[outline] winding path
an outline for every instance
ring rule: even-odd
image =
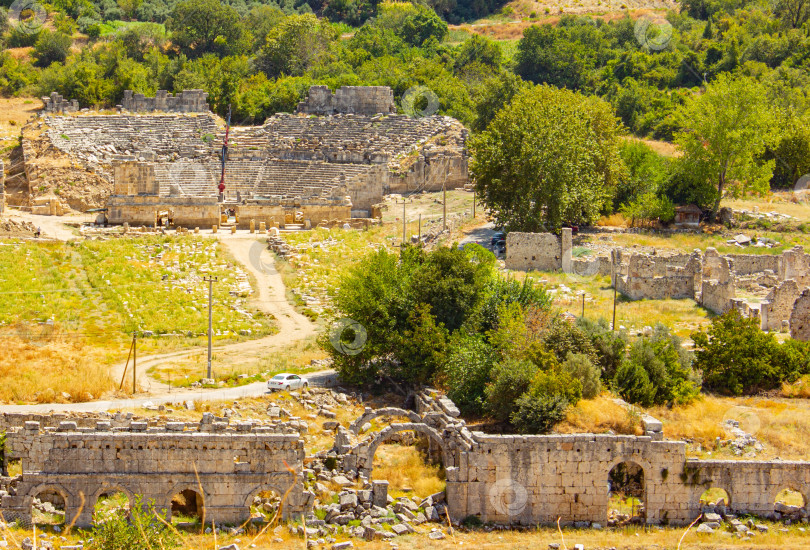
[[[244,232],[235,234],[216,234],[218,238],[238,262],[242,264],[255,278],[258,289],[252,300],[255,307],[275,318],[278,332],[263,338],[214,347],[214,353],[234,352],[255,358],[268,353],[281,351],[298,341],[305,339],[315,334],[315,326],[309,319],[296,311],[286,298],[286,289],[280,274],[275,267],[274,255],[267,249],[265,240]],[[156,404],[190,401],[209,401],[228,400],[261,395],[267,392],[266,382],[258,382],[239,387],[214,389],[178,389],[157,381],[146,374],[149,369],[168,360],[203,351],[206,347],[195,347],[174,352],[138,357],[138,385],[146,390],[144,396],[126,399],[64,404],[2,405],[3,412],[66,412],[99,411],[114,409],[139,407],[149,402]],[[306,375],[312,385],[334,385],[335,373],[331,369]],[[62,225],[50,218],[47,230],[43,224],[43,234],[51,230],[51,236],[61,240],[66,237],[69,230],[63,226],[60,231],[53,231],[54,225]],[[111,374],[115,382],[121,379],[125,366],[123,362],[113,366]]]

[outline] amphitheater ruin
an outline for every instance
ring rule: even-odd
[[[731,499],[727,506],[736,512],[764,516],[773,515],[776,496],[785,488],[800,492],[806,505],[789,512],[806,517],[810,485],[810,463],[797,461],[750,461],[688,459],[685,443],[648,436],[624,436],[588,434],[532,436],[486,434],[469,430],[452,401],[426,389],[416,395],[414,410],[392,408],[368,409],[347,428],[338,424],[335,445],[327,455],[333,457],[340,476],[367,481],[374,480],[373,457],[380,445],[407,430],[426,436],[446,470],[446,507],[454,522],[471,515],[498,524],[553,524],[559,519],[563,525],[603,524],[609,512],[609,478],[619,465],[639,472],[644,523],[681,525],[693,521],[702,511],[701,495],[709,488],[724,489]],[[311,512],[315,496],[305,488],[304,444],[295,427],[283,422],[270,427],[242,423],[234,425],[207,412],[200,423],[141,421],[116,416],[68,419],[46,415],[3,415],[0,421],[7,432],[4,472],[11,460],[21,460],[22,475],[2,478],[0,510],[6,518],[30,521],[32,498],[57,494],[64,501],[66,520],[80,526],[91,524],[93,506],[98,497],[116,489],[131,499],[137,494],[152,500],[169,518],[172,513],[172,494],[202,491],[206,517],[220,524],[239,524],[249,519],[252,497],[265,489],[286,497],[283,513],[286,518]],[[360,433],[360,426],[377,417],[406,417],[406,423],[393,423],[378,432]],[[387,486],[380,480],[373,481],[373,501],[385,507]],[[324,452],[307,459],[325,459]]]
[[[633,300],[646,299],[689,298],[719,315],[735,308],[744,317],[758,320],[762,330],[790,332],[794,339],[810,341],[810,256],[799,245],[778,255],[756,254],[720,254],[713,248],[685,253],[642,254],[617,248],[613,249],[610,256],[602,255],[573,258],[571,229],[564,228],[559,236],[548,233],[509,233],[507,237],[506,268],[520,270],[561,271],[575,277],[596,275],[611,276],[611,283],[619,292]]]
[[[220,197],[218,188],[222,169],[221,152],[226,133],[225,122],[208,110],[205,92],[190,89],[174,96],[160,90],[153,99],[127,91],[117,113],[89,112],[55,94],[43,99],[46,108],[40,117],[22,129],[22,147],[13,164],[22,166],[10,179],[7,191],[9,204],[32,208],[37,197],[46,194],[63,207],[81,211],[105,207],[109,224],[154,225],[161,211],[178,227],[210,226],[222,223],[224,212],[241,228],[264,222],[268,227],[295,224],[306,228],[380,216],[380,206],[386,194],[460,187],[467,183],[466,129],[457,120],[442,116],[411,117],[397,114],[392,91],[386,87],[342,87],[333,94],[326,86],[314,86],[295,114],[277,113],[260,126],[234,126],[229,129],[227,159],[224,170],[225,193]]]

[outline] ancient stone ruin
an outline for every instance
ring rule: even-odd
[[[614,248],[609,256],[602,255],[572,258],[571,230],[563,228],[560,236],[549,233],[528,233],[512,232],[507,235],[506,268],[518,270],[562,271],[573,276],[603,275],[611,277],[612,284],[624,295],[634,300],[649,299],[689,298],[719,315],[735,308],[743,317],[758,319],[762,330],[791,332],[806,341],[810,336],[802,327],[808,326],[808,310],[801,307],[800,296],[810,285],[810,256],[799,246],[778,255],[756,254],[737,254],[721,255],[712,247],[704,252],[645,254]]]
[[[224,209],[236,215],[239,226],[264,222],[267,226],[293,224],[312,227],[337,221],[378,216],[384,194],[461,187],[468,182],[466,148],[467,130],[453,118],[438,116],[416,118],[392,114],[393,93],[385,87],[345,87],[334,93],[314,86],[300,114],[276,114],[259,127],[231,127],[223,202],[218,200],[221,165],[220,153],[225,131],[223,121],[201,106],[205,99],[197,90],[186,91],[174,97],[160,93],[154,98],[143,98],[136,94],[127,94],[121,114],[109,115],[90,113],[67,117],[47,114],[23,130],[22,152],[28,191],[40,193],[61,179],[74,182],[69,189],[60,188],[60,195],[74,210],[106,205],[111,223],[154,224],[156,211],[174,211],[175,225],[204,226],[216,223]],[[330,105],[323,115],[308,114],[315,105]],[[31,199],[21,190],[17,202],[26,205]],[[166,113],[179,101],[181,114]],[[71,162],[45,162],[57,155]],[[132,114],[143,110],[156,112],[149,114]]]
[[[44,111],[47,113],[62,114],[73,113],[79,111],[79,104],[77,100],[65,100],[64,97],[56,92],[52,92],[49,96],[44,96],[41,98],[44,104]]]
[[[393,91],[387,86],[347,86],[340,88],[333,94],[327,86],[311,86],[306,100],[299,103],[297,110],[300,113],[319,115],[327,115],[339,113],[366,115],[374,115],[380,113],[396,113]]]
[[[173,95],[165,90],[158,90],[154,98],[145,97],[144,94],[136,93],[130,90],[125,90],[122,103],[119,107],[124,110],[132,112],[177,112],[181,113],[208,112],[207,93],[198,89],[183,91]]]

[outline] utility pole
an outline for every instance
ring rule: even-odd
[[[584,318],[585,316],[585,293],[583,290],[582,295],[582,312],[581,317]]]
[[[418,231],[418,235],[419,245],[421,246],[422,241],[421,240],[421,213],[419,214]]]
[[[615,333],[616,329],[616,313],[617,291],[617,286],[615,280],[614,283],[614,291],[613,308],[612,325],[612,329]]]
[[[443,230],[445,231],[447,230],[446,215],[446,181],[445,183],[444,181],[442,190],[443,192]]]
[[[133,394],[137,393],[136,392],[137,368],[136,369],[137,361],[137,332],[134,332],[133,335]]]
[[[208,317],[208,346],[207,369],[207,378],[212,379],[212,300],[213,282],[217,282],[218,278],[216,277],[204,277],[202,280],[209,283]]]
[[[402,243],[403,247],[406,243],[406,219],[405,221],[406,213],[406,201],[404,197],[403,198],[403,226]]]

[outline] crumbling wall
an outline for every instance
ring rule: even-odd
[[[388,86],[344,86],[340,88],[333,94],[327,86],[311,86],[306,99],[298,104],[297,112],[302,113],[320,115],[327,115],[339,113],[370,115],[381,113],[396,113],[393,92]]]
[[[560,236],[549,233],[538,233],[508,232],[506,239],[506,268],[523,271],[537,270],[542,271],[555,271],[562,270],[569,273],[572,268],[572,232],[570,228],[562,228]]]
[[[764,302],[760,305],[760,312],[761,326],[762,330],[774,331],[778,331],[788,327],[789,320],[794,307],[795,302],[800,295],[801,291],[796,281],[792,279],[788,279],[770,291]]]
[[[47,113],[63,114],[77,112],[79,109],[79,104],[77,100],[65,100],[64,97],[56,92],[52,92],[49,96],[44,96],[41,98],[44,104],[44,111]]]
[[[805,289],[796,301],[790,316],[790,333],[792,338],[802,341],[810,341],[810,289]]]
[[[726,313],[731,307],[731,300],[736,297],[734,280],[732,275],[733,261],[727,257],[722,256],[713,248],[708,248],[704,256],[702,290],[699,302],[704,307],[718,314]]]
[[[170,517],[172,496],[186,489],[204,492],[206,518],[217,523],[238,524],[248,520],[253,496],[264,490],[274,490],[279,496],[289,492],[283,511],[285,518],[300,514],[311,504],[311,495],[303,491],[303,469],[304,447],[297,433],[273,434],[271,428],[240,426],[232,433],[186,432],[186,423],[167,423],[165,429],[148,429],[146,423],[131,423],[129,428],[112,428],[110,422],[99,421],[94,428],[78,428],[76,422],[62,422],[56,430],[42,431],[38,422],[27,422],[23,429],[7,434],[6,459],[21,459],[22,473],[13,492],[2,497],[0,509],[7,520],[18,519],[30,524],[32,499],[43,491],[53,491],[65,496],[67,521],[81,527],[91,525],[95,501],[107,490],[121,490],[129,496],[140,495],[147,500],[153,500],[157,508]]]
[[[140,93],[135,93],[131,90],[125,90],[122,103],[119,107],[125,110],[133,112],[180,112],[185,113],[210,111],[207,102],[207,92],[199,89],[192,89],[183,91],[173,95],[165,90],[158,90],[153,98],[146,97]]]

